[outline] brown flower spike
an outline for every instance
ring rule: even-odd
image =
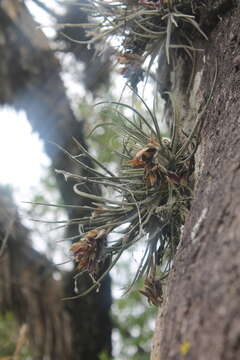
[[[75,260],[77,263],[77,269],[81,271],[87,271],[93,274],[97,272],[97,268],[99,251],[105,239],[106,231],[105,229],[97,229],[89,231],[85,234],[84,238],[77,242],[73,243],[71,249],[70,249],[74,256]]]
[[[159,279],[155,279],[155,277],[149,276],[151,277],[147,277],[144,282],[144,289],[139,291],[141,292],[140,293],[144,295],[148,300],[149,304],[153,304],[153,305],[157,306],[161,305],[163,298],[163,291],[161,282]]]
[[[156,165],[153,160],[153,159],[159,147],[158,143],[154,140],[151,140],[149,144],[144,148],[138,151],[132,160],[129,160],[129,162],[132,166],[134,168],[144,168],[144,179],[146,184],[151,187],[157,185],[159,185],[161,181],[161,173],[160,168],[157,163]]]

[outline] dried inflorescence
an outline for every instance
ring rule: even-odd
[[[163,290],[162,286],[161,281],[160,279],[155,279],[154,277],[150,276],[146,278],[144,282],[144,288],[139,292],[143,295],[148,299],[149,304],[156,305],[154,306],[159,306],[162,304],[163,298]]]
[[[133,168],[144,168],[144,180],[147,186],[151,187],[158,186],[166,180],[170,181],[171,183],[176,184],[187,185],[188,179],[184,176],[177,175],[177,174],[164,168],[159,160],[157,155],[161,148],[160,144],[158,144],[156,140],[151,140],[147,146],[137,152],[133,159],[129,161]],[[169,141],[167,143],[168,148],[169,150]]]
[[[86,233],[82,239],[72,244],[71,251],[77,264],[76,269],[80,271],[88,271],[91,275],[95,276],[99,271],[99,265],[101,249],[103,245],[106,240],[106,230],[102,229],[98,230],[92,230]]]
[[[161,172],[158,165],[155,165],[153,159],[159,146],[155,141],[154,145],[153,143],[149,143],[148,146],[138,151],[137,153],[132,160],[129,160],[129,162],[132,166],[134,168],[143,168],[144,170],[144,182],[145,180],[147,186],[151,187],[160,183],[161,176]]]

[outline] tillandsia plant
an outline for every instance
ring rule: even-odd
[[[139,81],[143,80],[144,76],[143,64],[148,56],[152,56],[146,71],[147,75],[154,60],[160,54],[160,49],[165,52],[168,64],[172,62],[172,58],[175,49],[182,49],[193,59],[196,50],[192,43],[198,33],[205,38],[207,38],[195,19],[199,7],[203,6],[203,1],[183,0],[108,0],[93,0],[91,1],[79,2],[79,6],[89,15],[90,22],[85,24],[58,24],[59,28],[63,28],[63,35],[73,41],[83,44],[95,44],[102,52],[107,43],[113,48],[116,56],[117,62],[122,65],[120,72],[126,77],[133,88],[136,88]],[[73,27],[75,26],[84,27],[90,40],[80,41],[69,38],[64,32],[64,27]]]
[[[117,134],[122,136],[122,151],[117,153],[121,160],[118,174],[113,173],[96,159],[75,139],[74,140],[82,154],[75,156],[61,148],[73,161],[89,171],[91,175],[87,177],[60,170],[55,170],[64,176],[66,180],[70,178],[75,180],[74,190],[76,194],[91,201],[91,206],[83,208],[89,211],[89,215],[78,219],[71,219],[68,224],[79,223],[78,241],[74,242],[71,248],[78,272],[76,279],[84,273],[88,273],[92,280],[92,284],[83,294],[79,294],[75,298],[82,296],[99,287],[102,280],[117,262],[124,251],[139,242],[145,245],[145,249],[134,278],[130,287],[141,277],[145,277],[145,286],[141,293],[147,296],[150,302],[156,305],[162,301],[162,283],[171,269],[173,258],[180,240],[181,227],[189,210],[192,190],[192,181],[191,176],[194,169],[193,155],[197,145],[195,134],[185,135],[174,126],[170,138],[164,138],[161,134],[156,116],[142,99],[146,111],[144,115],[129,105],[113,102],[118,118],[100,126],[111,126],[115,129]],[[84,185],[99,184],[105,189],[110,190],[109,195],[99,196],[83,191]],[[87,156],[97,165],[97,169],[88,167],[81,160],[82,156]],[[119,108],[131,110],[133,116],[129,117]],[[174,104],[174,124],[177,123],[178,112]],[[109,264],[107,270],[101,271],[105,263]],[[111,234],[110,242],[107,238]]]

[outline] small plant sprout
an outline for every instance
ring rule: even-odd
[[[83,293],[72,298],[82,296],[99,287],[102,280],[117,262],[125,250],[140,242],[145,245],[145,250],[129,289],[141,277],[145,277],[145,286],[142,292],[148,298],[150,303],[157,305],[162,301],[162,283],[170,271],[172,263],[180,238],[180,228],[184,223],[190,204],[192,183],[191,176],[194,167],[193,156],[197,143],[193,135],[190,140],[186,135],[180,134],[175,128],[169,139],[162,137],[156,117],[142,100],[146,110],[145,115],[128,105],[115,102],[114,109],[118,116],[101,126],[111,126],[122,139],[122,151],[117,153],[120,159],[119,169],[117,174],[110,171],[96,159],[74,138],[81,154],[76,156],[61,148],[67,155],[81,167],[86,168],[85,164],[81,161],[81,156],[87,156],[95,163],[96,168],[88,168],[90,175],[86,177],[60,170],[55,170],[64,176],[66,180],[70,178],[75,181],[73,188],[76,194],[91,201],[89,215],[78,219],[70,220],[70,224],[79,222],[82,230],[77,241],[72,244],[71,251],[76,263],[77,278],[84,273],[88,273],[93,281],[92,285]],[[103,196],[94,195],[84,191],[83,184],[99,184],[103,190]],[[124,109],[130,109],[133,116],[129,117],[124,113]],[[107,240],[111,233],[111,241]],[[96,131],[97,125],[92,131]]]
[[[195,15],[200,7],[203,6],[202,1],[198,1],[194,2],[194,9],[192,0],[128,0],[123,1],[99,0],[92,0],[82,4],[81,7],[89,16],[89,22],[81,24],[58,24],[64,36],[70,40],[81,44],[94,45],[102,53],[107,45],[112,47],[116,60],[121,66],[120,73],[127,78],[131,86],[136,89],[138,82],[144,79],[144,73],[149,73],[151,66],[160,53],[160,49],[165,49],[168,64],[172,63],[172,57],[177,49],[183,49],[191,59],[193,59],[195,51],[200,49],[193,48],[193,40],[199,35],[207,40],[207,37],[200,27],[195,19]],[[82,41],[76,40],[69,37],[63,31],[68,27],[80,27],[85,28],[88,40]],[[151,59],[147,69],[143,70],[143,66],[148,55]]]

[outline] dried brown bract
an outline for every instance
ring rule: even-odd
[[[162,304],[163,298],[163,291],[161,281],[160,279],[155,279],[155,277],[150,276],[146,278],[144,282],[144,289],[139,291],[141,292],[140,293],[147,297],[149,304],[156,305],[154,306],[159,306]]]
[[[82,271],[87,271],[93,275],[98,272],[99,258],[100,251],[103,244],[106,238],[106,230],[103,229],[99,230],[92,230],[86,233],[83,238],[79,241],[72,244],[71,251],[77,264],[76,269]]]
[[[155,164],[151,163],[145,166],[144,179],[146,182],[147,186],[151,187],[155,186],[159,186],[162,182],[164,178],[160,168],[158,164],[154,165]]]

